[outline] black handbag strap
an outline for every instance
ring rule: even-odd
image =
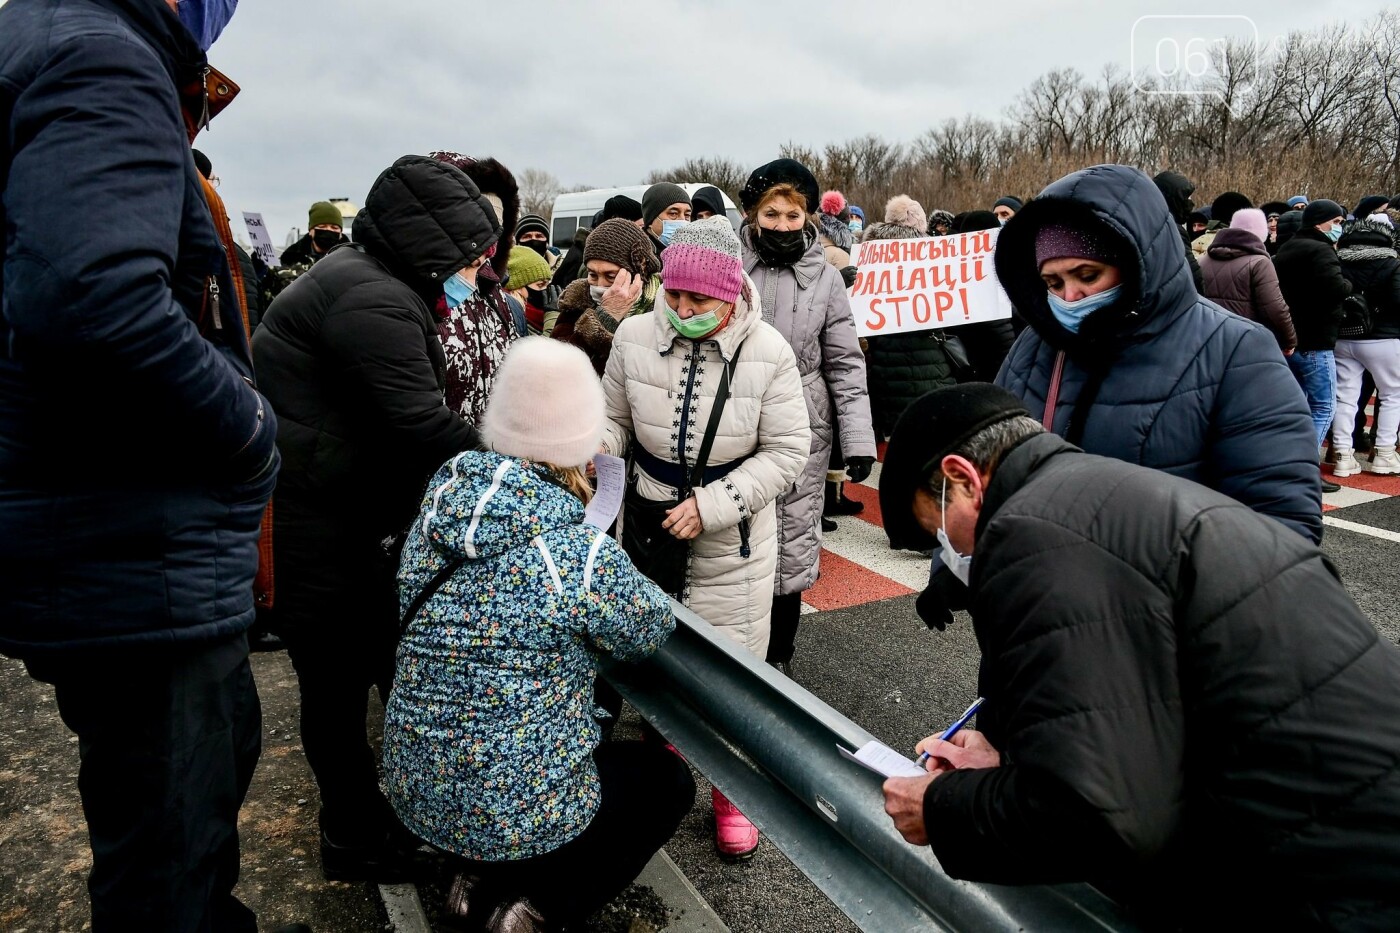
[[[689,488],[681,491],[680,499],[684,501],[697,485],[701,484],[722,415],[730,393],[733,366],[737,361],[745,341],[740,343],[731,359],[725,363],[722,377],[699,449],[689,477]]]
[[[410,605],[401,620],[400,629],[400,637],[406,631],[412,621],[425,604],[456,571],[460,568],[467,558],[463,555],[455,558],[438,571],[419,593]]]

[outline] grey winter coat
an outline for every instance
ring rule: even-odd
[[[793,490],[778,500],[779,550],[775,593],[781,595],[805,591],[815,583],[819,570],[823,489],[835,434],[839,432],[841,454],[846,457],[876,457],[876,451],[864,363],[846,290],[839,272],[826,261],[814,227],[809,227],[808,249],[794,266],[776,268],[763,265],[753,247],[753,231],[746,225],[741,231],[745,268],[758,289],[764,319],[776,328],[794,349],[811,425],[810,457]]]

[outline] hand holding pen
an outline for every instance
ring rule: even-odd
[[[937,736],[931,736],[919,743],[918,749],[921,753],[916,763],[919,767],[934,771],[942,771],[969,768],[996,767],[1000,761],[999,753],[981,735],[970,730],[955,744],[951,741],[974,717],[985,701],[979,696],[955,722]],[[928,768],[928,762],[934,759],[948,763],[949,767]]]

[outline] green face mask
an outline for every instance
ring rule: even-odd
[[[706,337],[718,328],[721,322],[716,310],[693,316],[686,319],[681,319],[675,310],[667,307],[666,312],[669,320],[676,331],[682,336],[692,340]]]

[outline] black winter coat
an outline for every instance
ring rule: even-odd
[[[1000,768],[952,772],[934,781],[925,796],[925,820],[938,861],[953,878],[1012,884],[1092,881],[1141,911],[1146,925],[1163,928],[1400,930],[1400,650],[1377,634],[1319,548],[1220,495],[1194,484],[1108,459],[1084,455],[1057,437],[1040,435],[1012,450],[992,477],[979,518],[971,574],[975,628],[981,653],[979,727],[1003,756]]]
[[[915,400],[934,389],[956,384],[954,367],[935,331],[925,331],[868,338],[866,358],[868,388],[873,419],[878,439],[888,436],[905,409]]]
[[[1343,275],[1352,287],[1354,293],[1362,293],[1367,297],[1371,312],[1372,330],[1364,339],[1387,339],[1400,338],[1400,265],[1391,230],[1382,224],[1363,220],[1355,223],[1339,241],[1338,257]]]
[[[1304,226],[1280,247],[1274,259],[1283,296],[1290,310],[1298,340],[1297,349],[1301,351],[1333,351],[1338,337],[1338,330],[1343,316],[1342,303],[1351,292],[1351,287],[1344,276],[1333,243],[1314,227]]]
[[[1022,399],[1034,417],[1042,418],[1057,350],[1067,353],[1053,430],[1088,451],[1153,468],[1204,484],[1280,521],[1316,543],[1322,538],[1321,497],[1315,434],[1304,397],[1270,332],[1203,299],[1192,285],[1175,224],[1159,191],[1141,171],[1123,166],[1104,165],[1077,172],[1049,186],[1003,227],[994,257],[1000,281],[1030,326],[1019,337],[996,381]],[[1104,225],[1119,236],[1133,260],[1125,265],[1124,299],[1090,317],[1077,335],[1064,330],[1052,315],[1034,257],[1035,234],[1048,223]]]
[[[275,420],[252,384],[247,339],[232,310],[236,293],[189,148],[177,89],[199,79],[206,60],[176,16],[159,0],[11,0],[0,9],[0,229],[0,291],[0,651],[26,657],[74,648],[204,641],[236,635],[251,625],[258,521],[275,472]],[[222,327],[213,326],[213,292],[223,302]]]
[[[479,213],[463,209],[471,200],[485,204],[474,184],[456,167],[422,157],[405,157],[379,177],[355,223],[356,245],[339,247],[288,286],[272,303],[252,344],[264,390],[283,414],[278,442],[286,464],[277,487],[274,511],[274,555],[279,623],[294,626],[334,605],[382,605],[392,593],[392,562],[385,562],[378,543],[403,531],[415,513],[426,481],[437,467],[460,451],[477,447],[477,432],[444,404],[444,356],[430,308],[444,280],[485,249],[500,230],[479,227]]]

